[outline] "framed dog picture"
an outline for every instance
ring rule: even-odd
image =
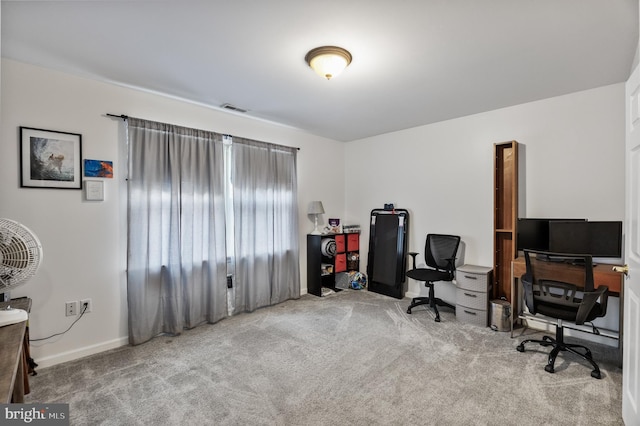
[[[82,189],[81,158],[82,154],[81,147],[82,134],[55,131],[25,127],[20,127],[21,179],[21,187],[72,189]]]

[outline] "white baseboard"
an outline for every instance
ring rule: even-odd
[[[405,291],[405,298],[407,298],[412,299],[416,297],[420,297],[421,296],[420,293],[416,293],[407,291],[406,293]]]
[[[46,357],[34,359],[38,365],[38,368],[44,368],[92,355],[112,349],[128,345],[129,341],[128,335],[124,337],[118,338],[113,340],[61,353]]]

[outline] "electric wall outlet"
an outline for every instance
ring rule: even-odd
[[[77,315],[78,311],[78,303],[77,301],[74,301],[70,302],[66,302],[65,304],[65,308],[66,316],[73,316]]]
[[[88,313],[92,311],[92,300],[90,299],[82,299],[80,302],[80,312]],[[85,308],[86,305],[86,310]]]

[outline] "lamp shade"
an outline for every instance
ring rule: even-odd
[[[309,66],[319,75],[329,80],[339,74],[351,63],[352,57],[348,51],[342,48],[335,46],[323,46],[310,50],[305,57],[305,59]]]
[[[313,201],[309,203],[308,210],[308,214],[324,214],[325,212],[321,201]]]

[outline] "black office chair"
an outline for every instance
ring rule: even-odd
[[[413,269],[407,271],[406,276],[418,281],[425,281],[425,286],[429,288],[429,297],[414,297],[411,303],[407,310],[408,315],[411,311],[415,306],[428,304],[436,313],[435,321],[440,323],[440,316],[437,306],[444,306],[449,307],[455,310],[455,306],[435,297],[434,286],[434,282],[441,281],[451,281],[454,279],[456,255],[460,241],[460,237],[452,235],[432,234],[428,234],[426,239],[425,250],[425,261],[428,268],[416,268],[416,252],[407,253],[412,256],[412,263]]]
[[[533,342],[545,346],[552,346],[545,369],[548,373],[555,373],[554,366],[556,358],[560,351],[566,351],[574,354],[589,362],[593,368],[591,376],[597,379],[601,378],[600,369],[594,361],[590,350],[582,345],[564,343],[563,328],[563,321],[571,322],[577,325],[582,325],[606,314],[608,295],[608,286],[601,285],[594,291],[594,285],[592,257],[588,255],[571,255],[525,250],[526,273],[522,276],[521,281],[524,288],[525,303],[530,313],[534,315],[542,315],[556,319],[556,329],[555,338],[548,336],[543,336],[542,340],[528,339],[521,342],[516,349],[520,352],[524,352],[526,343]],[[532,254],[545,257],[552,261],[563,260],[569,269],[569,264],[578,264],[584,267],[584,285],[580,286],[556,280],[553,275],[561,275],[557,268],[551,268],[545,267],[546,262],[539,260],[532,260]],[[596,335],[598,329],[591,324]]]

